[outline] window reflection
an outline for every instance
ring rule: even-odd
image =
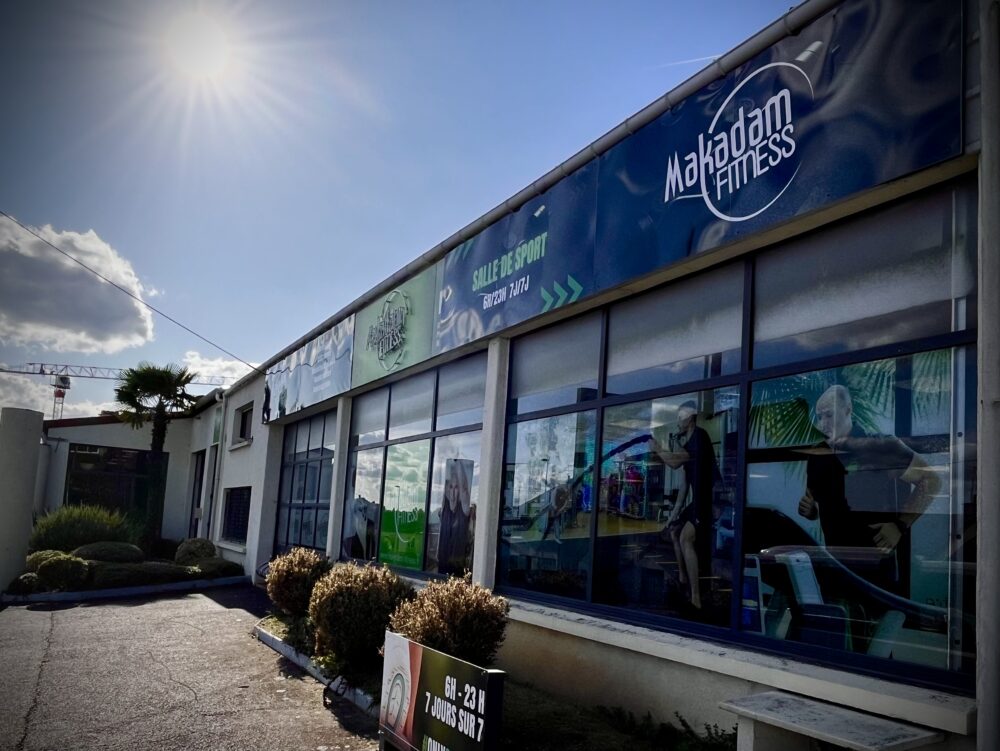
[[[607,409],[605,416],[594,596],[597,601],[717,624],[728,624],[732,584],[733,486],[739,397],[736,387],[651,400]]]
[[[973,492],[975,446],[961,394],[975,393],[968,350],[942,350],[917,356],[870,362],[757,383],[753,387],[744,543],[743,628],[770,636],[953,670],[972,659],[971,598],[962,593],[972,583],[974,554],[964,547],[966,527],[974,523]]]
[[[502,523],[499,576],[505,584],[570,597],[585,597],[590,560],[590,522],[593,500],[593,472],[595,437],[595,412],[589,411],[515,424],[510,427]]]
[[[379,552],[379,561],[393,565],[418,570],[422,569],[426,520],[426,503],[430,441],[425,440],[388,446],[387,450]]]
[[[370,560],[375,558],[376,529],[382,486],[383,448],[354,452],[349,470],[350,485],[345,506],[342,540],[342,555],[347,558],[366,559]]]
[[[428,526],[426,571],[459,575],[472,568],[474,533],[479,486],[479,463],[481,431],[438,438],[435,442],[433,476]]]

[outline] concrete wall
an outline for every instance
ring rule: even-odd
[[[151,428],[149,424],[137,430],[122,423],[105,424],[64,427],[50,427],[47,432],[51,449],[45,490],[44,509],[50,511],[62,505],[64,499],[69,449],[71,443],[144,450],[149,450],[151,439]],[[170,420],[164,449],[169,455],[162,530],[162,536],[169,539],[182,539],[186,537],[189,511],[191,418]]]
[[[722,645],[525,604],[515,604],[497,666],[507,672],[512,680],[530,683],[584,706],[622,707],[642,719],[648,711],[656,721],[677,723],[676,712],[699,731],[705,723],[729,730],[736,724],[735,716],[719,708],[719,702],[776,689],[946,732],[946,742],[933,747],[935,751],[972,751],[975,747],[976,704],[973,698],[953,696]]]
[[[222,440],[220,444],[220,463],[211,536],[225,558],[242,563],[248,575],[270,558],[273,544],[281,461],[283,426],[267,426],[260,422],[264,391],[264,376],[258,376],[226,395]],[[251,487],[250,518],[245,545],[220,541],[226,488]],[[252,439],[248,442],[234,441],[234,422],[237,412],[253,401]]]
[[[24,409],[4,408],[0,411],[0,506],[0,588],[5,588],[13,578],[23,572],[32,525],[32,515],[36,474],[43,417],[42,413]]]

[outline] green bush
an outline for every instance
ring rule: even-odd
[[[244,571],[243,566],[235,562],[218,557],[201,559],[197,561],[193,564],[193,568],[197,569],[200,573],[200,578],[205,578],[210,579],[237,576],[244,576]]]
[[[381,674],[381,657],[379,653],[384,641],[384,633],[389,623],[390,616],[402,602],[413,597],[413,589],[387,568],[348,563],[336,565],[315,584],[309,606],[309,614],[316,631],[315,652],[325,667],[341,675],[348,684],[363,687],[378,681]]]
[[[183,541],[179,544],[174,558],[175,562],[181,565],[189,566],[200,560],[214,557],[216,554],[216,549],[213,543],[209,540],[202,538],[192,538]]]
[[[303,617],[308,613],[311,594],[315,583],[331,569],[332,564],[323,556],[313,550],[302,548],[296,548],[291,551],[274,559],[269,566],[266,583],[268,596],[277,607],[294,617]]]
[[[62,591],[77,591],[85,588],[88,578],[89,571],[87,562],[80,558],[67,554],[49,558],[38,567],[37,575],[42,584],[48,589]]]
[[[6,591],[10,594],[15,595],[27,595],[36,593],[44,589],[36,573],[25,573],[14,579],[8,586]]]
[[[80,558],[91,561],[97,561],[127,563],[141,562],[144,558],[142,550],[137,546],[130,543],[120,542],[98,542],[81,546],[74,550],[72,554]]]
[[[139,531],[130,519],[115,511],[110,511],[101,507],[82,505],[65,505],[38,519],[29,541],[29,548],[34,551],[51,550],[72,551],[81,546],[96,542],[109,541],[134,543],[138,541]]]
[[[29,573],[36,573],[40,565],[47,560],[66,554],[62,551],[56,550],[40,550],[28,555],[26,559],[26,571]]]
[[[471,583],[471,574],[464,577],[452,577],[445,581],[432,581],[411,600],[402,603],[390,618],[390,629],[419,643],[476,665],[487,667],[492,665],[505,635],[509,605],[506,599],[492,594],[490,590]]]
[[[90,589],[105,589],[170,583],[201,578],[200,570],[167,562],[155,561],[147,561],[139,563],[122,563],[95,561],[90,564],[91,570]]]

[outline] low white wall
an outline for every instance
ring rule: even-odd
[[[727,646],[526,603],[514,602],[506,638],[496,665],[517,681],[531,683],[584,706],[619,706],[642,718],[649,712],[656,721],[677,723],[676,712],[699,731],[705,723],[729,730],[736,724],[735,716],[719,708],[720,702],[760,691],[778,689],[949,733],[946,742],[933,751],[974,751],[975,745],[976,702],[972,698],[914,687]]]
[[[32,526],[32,514],[36,476],[43,417],[42,413],[30,410],[3,407],[0,411],[0,498],[0,588],[5,588],[13,578],[23,572]]]

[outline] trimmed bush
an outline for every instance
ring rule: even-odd
[[[26,559],[26,571],[29,573],[36,573],[40,565],[47,560],[66,554],[62,551],[54,550],[40,550],[28,555]]]
[[[43,587],[36,573],[25,573],[14,579],[8,586],[6,591],[10,594],[15,595],[27,595],[36,593],[42,591]]]
[[[199,571],[200,577],[209,579],[236,576],[244,576],[244,571],[243,566],[238,563],[218,557],[206,558],[195,562],[192,567]]]
[[[277,607],[294,617],[303,617],[308,613],[311,594],[315,583],[331,569],[332,565],[326,558],[313,550],[302,548],[296,548],[291,551],[274,559],[269,566],[266,583],[268,596]]]
[[[160,561],[147,561],[139,563],[120,563],[95,561],[90,564],[91,570],[90,589],[109,589],[123,587],[163,584],[200,578],[201,573],[198,569]]]
[[[82,505],[65,505],[38,519],[29,541],[29,548],[34,551],[51,550],[72,551],[83,545],[105,541],[136,543],[139,535],[138,530],[130,519],[115,511],[110,511],[101,507]]]
[[[38,568],[37,574],[38,578],[47,589],[62,591],[78,591],[85,588],[89,573],[87,561],[68,554],[63,554],[45,560]]]
[[[364,687],[378,681],[381,674],[381,657],[379,653],[384,641],[384,633],[389,623],[390,616],[401,603],[413,597],[413,589],[388,568],[356,564],[352,562],[335,566],[315,584],[310,602],[309,613],[316,632],[315,654],[326,658],[320,663],[340,674],[348,684]]]
[[[72,554],[80,558],[91,561],[97,561],[127,563],[135,563],[140,562],[145,558],[141,549],[135,545],[123,542],[98,542],[81,546],[74,550]]]
[[[506,599],[492,594],[488,589],[472,584],[470,575],[431,582],[411,600],[401,604],[390,619],[391,630],[417,642],[465,661],[484,667],[492,665],[505,635],[509,605]]]
[[[178,547],[174,558],[175,562],[181,565],[188,566],[192,565],[201,560],[214,557],[216,554],[216,549],[213,543],[209,540],[202,538],[191,538],[181,542]]]

